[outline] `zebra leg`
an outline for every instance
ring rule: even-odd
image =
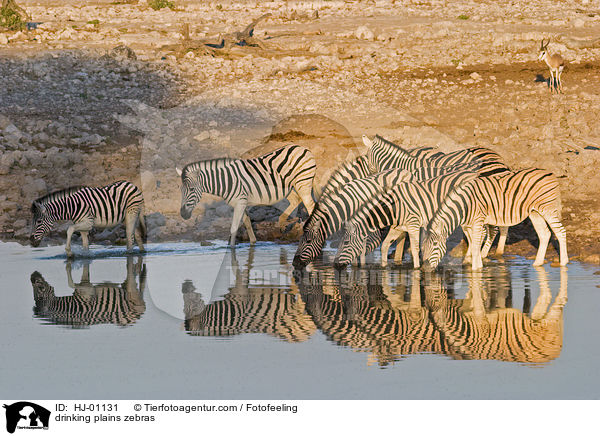
[[[144,217],[139,212],[135,224],[134,237],[140,251],[145,251],[144,244],[144,238],[143,233],[145,233],[145,226]]]
[[[70,226],[67,230],[67,238],[66,245],[65,249],[68,257],[73,257],[73,254],[71,250],[71,242],[72,236],[75,231],[84,232],[88,232],[92,229],[93,223],[92,219],[85,219],[85,220],[74,224]]]
[[[398,235],[397,239],[396,240],[396,247],[394,255],[394,262],[397,264],[402,264],[403,261],[404,247],[406,236],[406,232],[402,231],[402,233]]]
[[[536,211],[532,211],[529,217],[537,233],[539,240],[539,245],[537,253],[533,266],[539,266],[543,264],[545,259],[546,250],[550,239],[551,233],[543,217]]]
[[[559,243],[560,255],[560,265],[564,266],[569,262],[567,250],[566,230],[562,224],[555,215],[545,212],[541,215],[548,224],[555,235]]]
[[[508,231],[509,227],[507,226],[500,226],[499,229],[500,235],[498,243],[496,250],[496,255],[503,255],[504,253],[507,236]]]
[[[411,253],[413,258],[413,264],[414,268],[420,268],[420,260],[419,256],[420,250],[420,228],[417,228],[416,231],[413,229],[408,231],[409,236]]]
[[[256,237],[253,231],[252,224],[250,219],[247,213],[244,211],[243,217],[243,221],[248,234],[249,240],[251,244],[255,244],[256,242]]]
[[[498,227],[489,225],[485,225],[486,235],[486,240],[484,245],[482,249],[482,255],[481,253],[482,258],[486,258],[488,255],[491,247],[496,236],[498,232]]]
[[[287,198],[290,204],[282,213],[279,218],[278,225],[283,233],[285,229],[284,223],[285,224],[291,214],[299,205],[301,201],[300,197],[293,188],[288,195]]]
[[[230,232],[230,241],[229,243],[231,247],[235,247],[236,243],[236,238],[237,232],[243,216],[245,214],[245,210],[247,205],[247,201],[241,201],[234,205],[234,210]]]
[[[481,242],[483,238],[484,226],[483,222],[476,223],[472,226],[472,241],[471,246],[472,266],[472,270],[477,271],[482,269],[483,265],[481,253]]]
[[[133,248],[134,234],[136,230],[138,218],[137,213],[132,211],[128,211],[125,217],[126,234],[127,244],[127,252],[131,252]]]
[[[404,235],[404,231],[399,231],[392,227],[388,233],[386,237],[381,246],[381,266],[386,267],[388,263],[388,256],[389,248],[392,242],[397,236],[399,233]]]
[[[534,307],[531,314],[531,320],[539,320],[543,318],[552,299],[552,295],[548,283],[548,278],[545,270],[541,267],[536,267],[540,289],[540,293],[537,299]]]
[[[467,240],[467,250],[464,257],[463,262],[463,264],[470,263],[472,263],[472,229],[471,227],[463,226],[462,229],[465,236]]]
[[[297,194],[301,199],[302,202],[305,206],[307,210],[309,215],[312,214],[315,205],[313,199],[312,194],[312,190],[313,190],[312,186],[308,185],[309,186],[303,186],[294,188],[297,190]]]
[[[89,240],[88,236],[89,232],[85,231],[81,231],[80,233],[82,241],[82,245],[85,250],[89,250]]]

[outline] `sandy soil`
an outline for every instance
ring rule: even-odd
[[[189,223],[178,218],[179,194],[173,166],[208,157],[240,155],[255,148],[264,149],[287,140],[325,151],[339,144],[360,144],[360,135],[379,133],[406,146],[435,145],[444,151],[479,144],[494,149],[515,169],[534,166],[551,170],[560,178],[570,257],[600,264],[600,209],[598,205],[600,150],[600,1],[469,2],[387,1],[198,2],[175,0],[176,9],[151,10],[145,2],[73,1],[21,1],[39,27],[29,32],[0,32],[0,72],[4,85],[0,90],[0,238],[25,242],[27,237],[30,201],[49,191],[76,184],[102,185],[125,177],[144,187],[154,240],[202,240],[226,236],[232,210],[209,198]],[[191,40],[219,41],[219,36],[241,29],[267,11],[273,15],[257,25],[254,36],[264,41],[265,48],[233,46],[230,50],[174,50],[182,41],[182,24],[189,23]],[[568,61],[563,77],[565,94],[552,96],[547,87],[548,68],[536,58],[540,40],[551,36],[550,52],[560,52]],[[530,225],[525,224],[510,232],[508,253],[534,254],[536,242]],[[273,226],[278,208],[252,210],[260,238],[280,238]],[[93,236],[95,242],[112,242],[122,234],[106,230]],[[339,163],[338,158],[320,162],[329,170]],[[296,127],[288,121],[299,114],[305,118]],[[285,237],[292,241],[299,233],[297,228]],[[47,243],[59,242],[65,233],[59,233]]]

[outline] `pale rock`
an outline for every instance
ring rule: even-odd
[[[375,36],[373,32],[366,26],[361,26],[356,29],[356,30],[354,34],[357,39],[366,40],[373,40]]]

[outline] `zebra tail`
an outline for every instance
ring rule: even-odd
[[[145,221],[145,210],[143,202],[139,212],[139,225],[141,233],[141,236],[144,243],[147,243],[147,229]]]

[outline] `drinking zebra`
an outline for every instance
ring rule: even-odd
[[[67,261],[67,278],[69,285],[74,291],[72,295],[64,296],[56,296],[53,286],[49,285],[40,273],[36,271],[31,276],[35,305],[33,309],[35,316],[57,325],[66,325],[78,328],[101,324],[114,324],[120,326],[130,325],[138,321],[146,309],[143,294],[145,288],[146,270],[141,258],[135,266],[133,260],[129,255],[127,259],[127,276],[123,284],[109,283],[94,284],[90,282],[89,273],[89,263],[84,265],[80,284],[73,282],[71,271],[71,262]],[[139,288],[136,282],[136,274],[139,274]]]
[[[489,162],[494,162],[499,165],[499,170],[503,166],[501,157],[496,153],[486,148],[479,147],[475,147],[448,153],[443,153],[439,152],[434,154],[427,152],[413,154],[399,146],[385,139],[378,135],[371,141],[365,134],[362,138],[364,144],[368,149],[367,158],[371,167],[372,171],[380,171],[388,169],[397,168],[405,169],[411,171],[421,167],[444,167],[462,164]],[[492,169],[485,171],[489,173]]]
[[[133,249],[134,235],[140,251],[144,251],[143,240],[146,235],[146,228],[144,216],[144,205],[141,190],[130,182],[124,181],[119,181],[103,187],[87,187],[83,186],[73,187],[54,192],[38,199],[33,202],[31,209],[33,216],[33,227],[30,239],[32,246],[37,247],[45,235],[50,232],[56,223],[60,221],[70,221],[74,222],[67,230],[66,252],[69,257],[73,255],[71,249],[71,238],[75,231],[80,232],[84,249],[88,250],[89,246],[88,232],[94,228],[104,228],[113,227],[125,221],[128,252]]]
[[[322,196],[306,223],[293,262],[294,268],[300,268],[305,266],[320,254],[327,238],[343,227],[343,223],[353,215],[363,202],[367,200],[376,193],[389,188],[403,181],[411,179],[410,173],[403,170],[395,169],[386,171],[367,177],[350,181],[335,191],[330,191],[328,196]]]
[[[561,198],[557,180],[552,173],[539,169],[528,169],[496,177],[479,178],[459,186],[448,195],[431,221],[428,230],[428,234],[424,244],[424,256],[432,268],[437,267],[446,250],[447,239],[456,227],[460,225],[471,230],[465,233],[470,240],[472,266],[475,271],[482,268],[481,244],[484,224],[512,227],[529,217],[539,237],[539,246],[534,265],[542,265],[551,234],[547,227],[547,222],[558,239],[560,248],[560,264],[565,266],[568,262],[566,232],[561,222]]]
[[[365,242],[368,235],[387,226],[392,226],[381,248],[381,265],[386,266],[389,247],[393,240],[400,238],[396,251],[395,262],[401,262],[405,231],[409,236],[414,268],[419,268],[420,229],[427,225],[448,193],[458,186],[477,177],[477,173],[464,171],[439,176],[425,181],[408,181],[397,185],[386,191],[378,193],[360,207],[351,219],[346,222],[346,230],[335,259],[335,267],[342,267],[354,261],[365,249]]]
[[[254,205],[272,205],[287,197],[291,205],[280,215],[279,224],[283,229],[285,221],[302,201],[310,214],[314,207],[312,192],[316,166],[314,157],[309,149],[296,145],[289,145],[256,158],[248,159],[221,158],[201,161],[188,164],[182,170],[176,169],[182,180],[181,192],[182,198],[180,214],[185,219],[189,219],[194,208],[204,193],[212,194],[223,198],[234,210],[230,233],[230,245],[234,246],[239,225],[243,219],[251,243],[256,242],[250,219],[246,212],[246,207]]]

